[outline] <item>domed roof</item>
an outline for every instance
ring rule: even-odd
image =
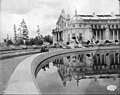
[[[77,15],[73,16],[73,18],[71,20],[71,22],[75,23],[78,22],[83,22],[83,18],[82,18],[78,15]]]

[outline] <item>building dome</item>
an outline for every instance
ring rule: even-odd
[[[71,22],[75,23],[78,22],[83,22],[83,17],[82,19],[79,15],[75,15],[71,20]]]

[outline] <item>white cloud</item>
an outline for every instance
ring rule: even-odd
[[[90,3],[90,7],[91,11],[93,11],[100,14],[110,14],[111,12],[118,13],[119,11],[119,5],[118,0],[90,0],[91,2]]]
[[[1,5],[2,12],[3,11],[11,13],[22,14],[23,14],[28,12],[32,10],[32,5],[31,0],[2,0]]]
[[[64,8],[66,13],[74,14],[74,10],[77,9],[79,15],[80,14],[92,14],[92,12],[101,13],[109,13],[113,11],[114,12],[118,13],[118,1],[116,0],[2,0],[1,5],[1,27],[0,40],[6,37],[7,33],[8,34],[13,37],[14,34],[13,29],[13,24],[16,24],[17,28],[18,27],[22,20],[24,18],[26,22],[30,32],[29,31],[30,36],[36,36],[37,25],[41,26],[40,27],[40,30],[43,35],[49,34],[51,33],[53,28],[55,28],[55,25],[60,13],[62,8]]]

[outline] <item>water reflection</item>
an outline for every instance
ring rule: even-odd
[[[71,81],[72,80],[72,76],[77,82],[77,86],[79,82],[79,80],[89,78],[93,78],[96,82],[97,80],[97,78],[112,78],[114,80],[118,77],[120,77],[119,75],[118,76],[112,75],[110,74],[119,74],[120,72],[119,69],[120,71],[120,54],[117,53],[119,52],[115,53],[98,54],[92,55],[94,54],[82,54],[69,56],[59,59],[54,60],[53,62],[54,66],[58,67],[58,72],[63,82],[63,83],[65,87],[67,79],[69,81]],[[100,76],[93,76],[91,75],[96,75],[97,74]],[[102,75],[105,74],[107,75]]]
[[[58,67],[57,68],[55,72],[57,72],[61,80],[64,87],[66,87],[70,88],[69,85],[70,87],[69,83],[75,80],[76,82],[77,87],[79,87],[79,82],[83,82],[80,80],[85,80],[84,83],[88,81],[88,80],[92,80],[95,82],[93,83],[94,85],[96,81],[97,83],[101,79],[103,79],[105,81],[108,80],[105,83],[105,85],[108,81],[108,84],[106,85],[111,85],[109,84],[114,83],[115,85],[119,84],[119,83],[120,75],[120,55],[119,51],[114,51],[116,52],[106,52],[88,53],[77,53],[64,57],[59,58],[52,61],[53,66],[48,63],[44,66],[41,68],[45,71],[47,71],[49,69],[51,69],[51,71],[56,68],[52,68],[54,67]],[[119,87],[119,85],[118,86],[117,91],[114,93],[120,93],[120,91],[118,91]],[[99,89],[95,91],[98,91],[99,93],[100,89]],[[102,85],[104,85],[104,81],[103,83],[101,82]],[[87,91],[89,91],[90,88],[86,90]],[[40,73],[40,71],[38,75],[42,74]],[[75,93],[80,93],[76,91]],[[64,90],[63,93],[66,93]],[[62,90],[61,92],[58,93],[62,93]],[[68,86],[67,86],[67,82],[68,84]],[[46,89],[45,91],[47,92]],[[50,74],[50,70],[49,71]],[[109,80],[110,78],[110,82]],[[54,87],[53,89],[55,89]]]

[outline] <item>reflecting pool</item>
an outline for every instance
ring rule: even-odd
[[[83,52],[79,52],[62,55],[49,59],[49,61],[42,62],[45,64],[43,67],[39,67],[39,71],[36,77],[36,79],[38,83],[40,89],[43,94],[120,94],[120,52],[118,51],[100,51],[95,53],[91,52],[87,53]]]

